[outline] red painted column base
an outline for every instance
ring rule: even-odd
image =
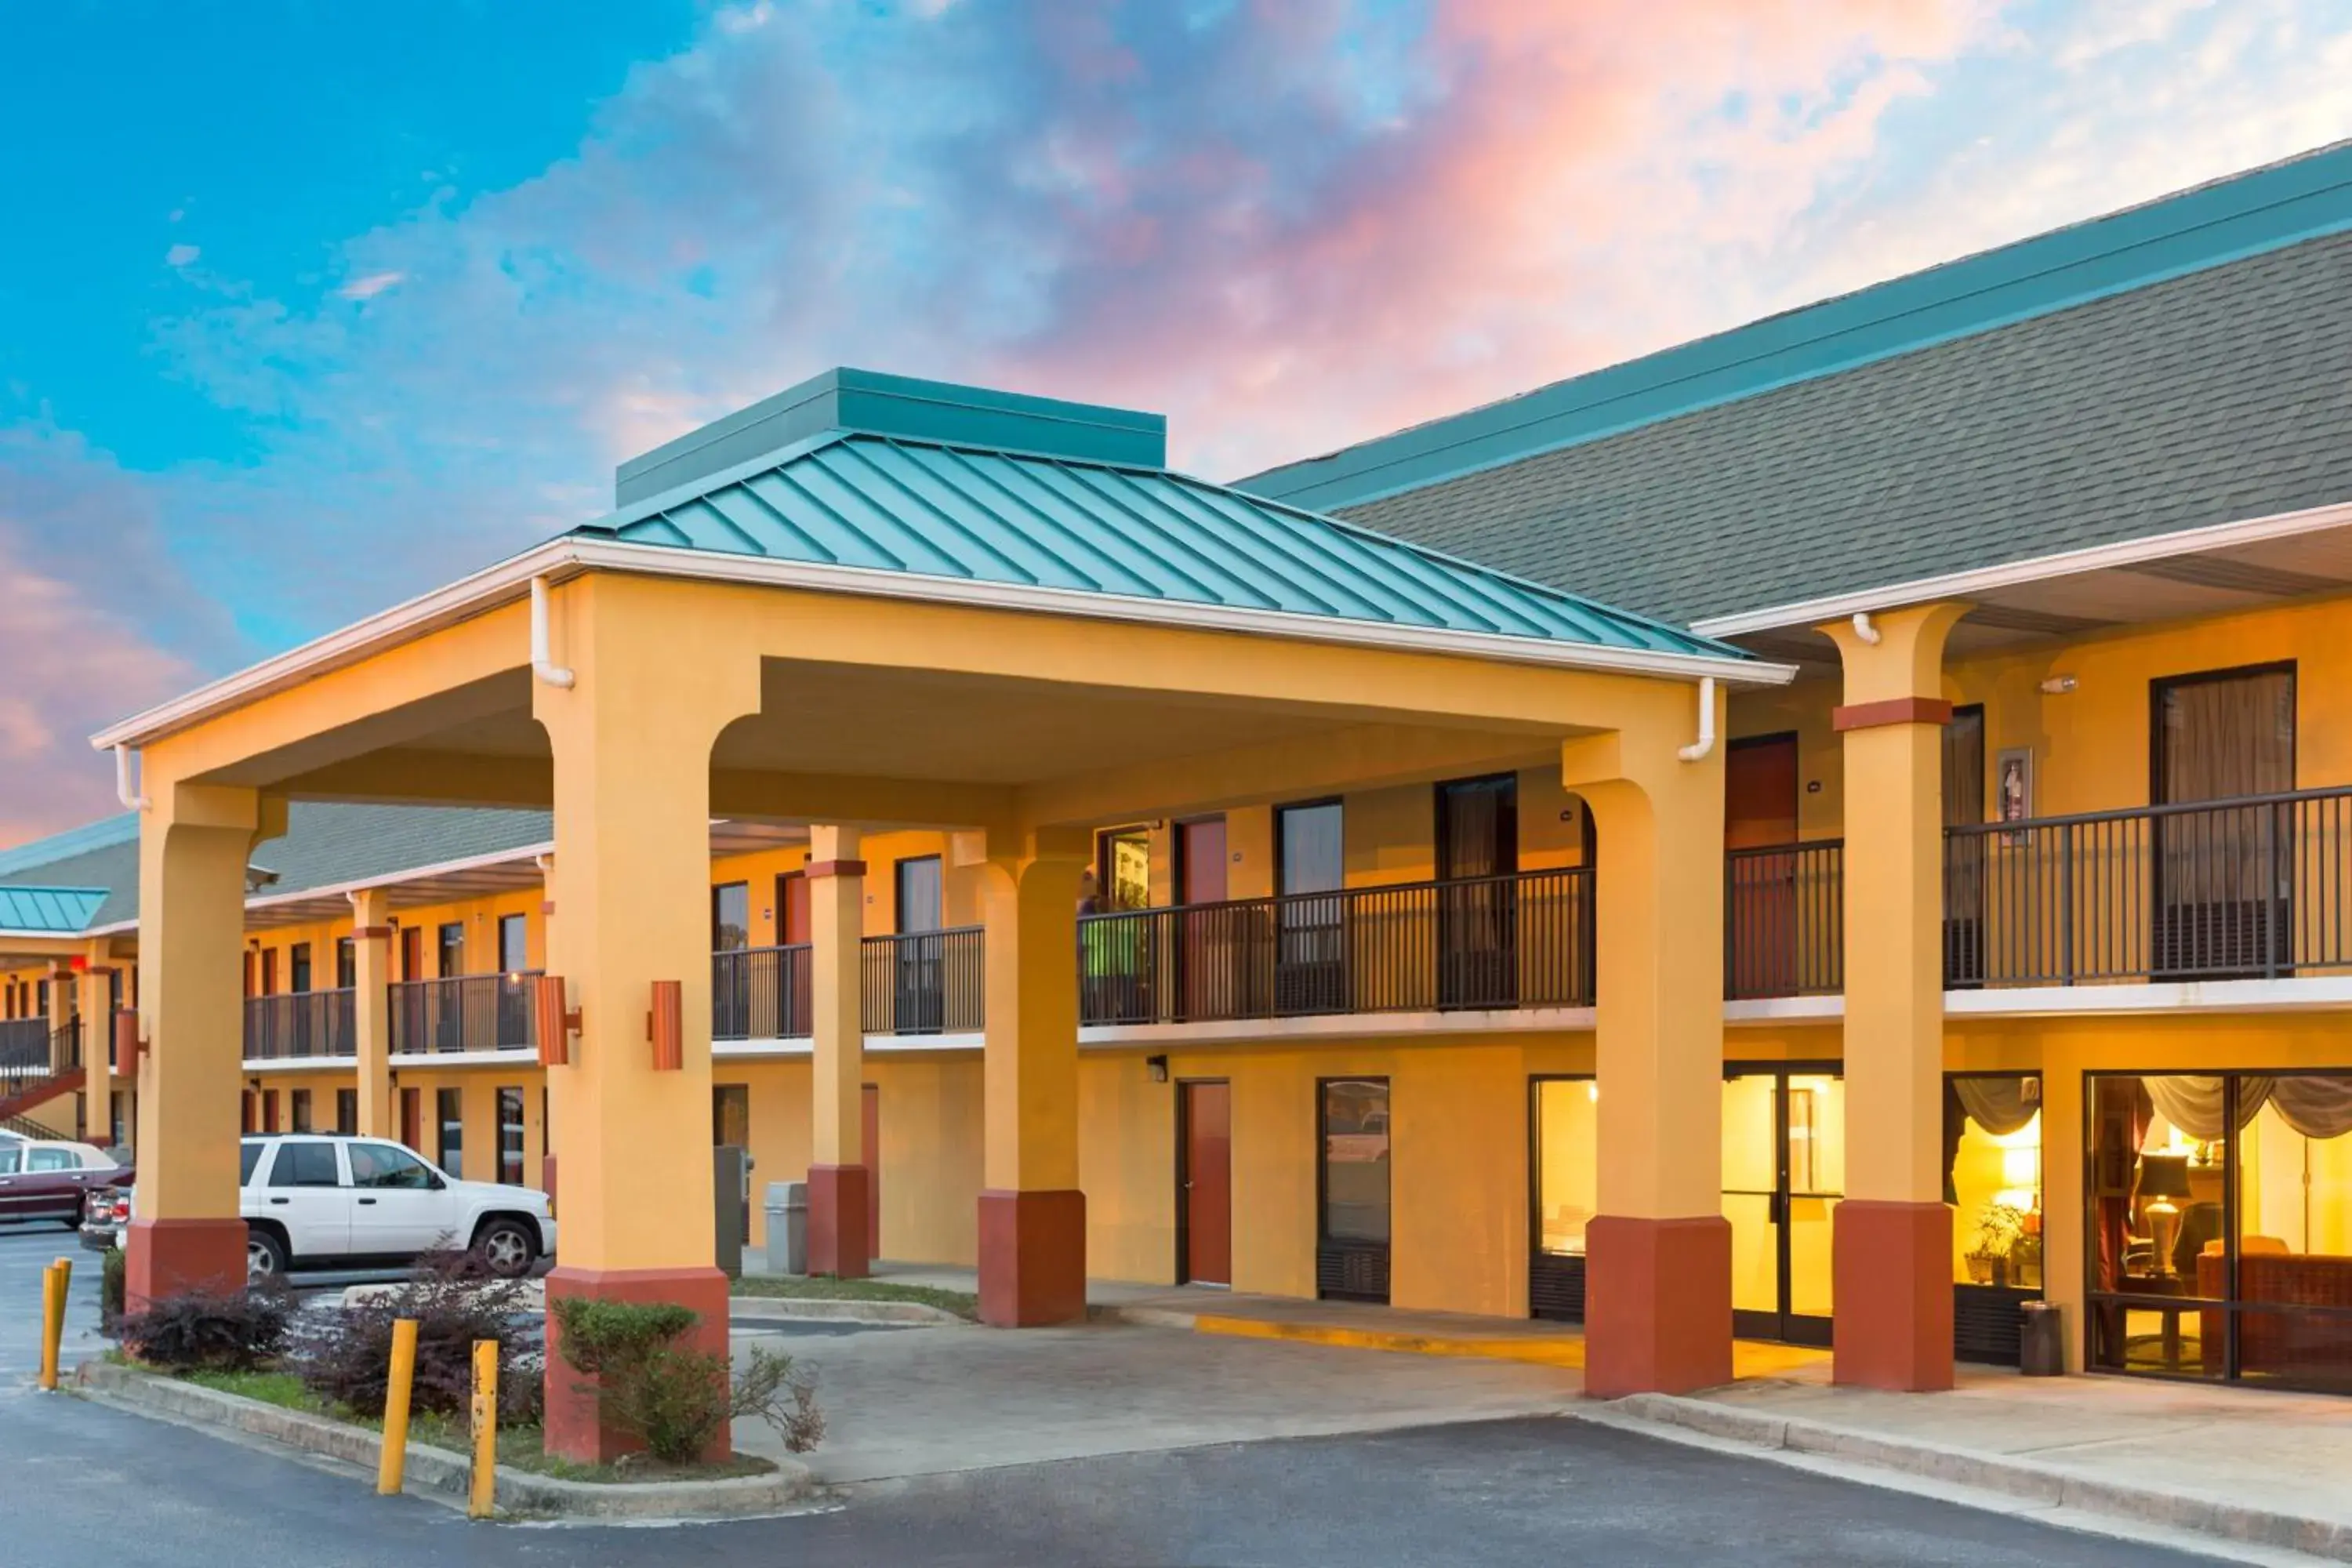
[[[871,1173],[866,1165],[811,1165],[808,1170],[808,1272],[846,1279],[865,1278],[869,1274],[873,1247],[870,1235]]]
[[[1587,1225],[1586,1344],[1585,1392],[1595,1397],[1612,1398],[1638,1393],[1682,1394],[1732,1381],[1731,1236],[1729,1222],[1719,1216],[1665,1219],[1601,1215]]]
[[[1945,1204],[1847,1199],[1840,1203],[1832,1215],[1833,1383],[1889,1390],[1944,1391],[1954,1386],[1954,1296],[1952,1272],[1952,1211]]]
[[[544,1445],[546,1453],[584,1463],[606,1463],[643,1447],[640,1442],[602,1420],[594,1378],[575,1369],[563,1358],[554,1302],[574,1297],[616,1301],[679,1303],[697,1312],[700,1321],[686,1338],[696,1348],[723,1356],[728,1355],[728,1279],[717,1268],[601,1270],[559,1266],[545,1278],[547,1298]],[[732,1453],[730,1436],[723,1426],[702,1458],[709,1461],[723,1460]]]
[[[1084,1194],[1075,1190],[1011,1191],[985,1189],[978,1199],[980,1313],[982,1322],[997,1327],[1043,1326],[1081,1320],[1086,1312],[1086,1214]]]
[[[136,1313],[153,1301],[188,1291],[221,1293],[242,1290],[247,1283],[247,1227],[242,1218],[132,1219],[125,1237],[125,1310]]]

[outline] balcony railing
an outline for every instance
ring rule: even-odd
[[[863,984],[862,1015],[866,1034],[911,1035],[973,1032],[982,1027],[983,927],[972,926],[862,940]]]
[[[292,1059],[353,1057],[356,1049],[354,990],[345,988],[249,997],[245,1001],[243,1054],[247,1059]]]
[[[394,1053],[412,1054],[535,1048],[537,1042],[530,1002],[531,984],[539,972],[529,971],[399,983],[389,987],[392,1048]]]
[[[2352,786],[1950,828],[1944,837],[1944,942],[1947,984],[1958,987],[2260,978],[2352,971]]]
[[[713,1038],[726,1040],[807,1037],[812,1032],[811,946],[804,944],[724,951],[713,953]]]
[[[1079,921],[1080,1022],[1088,1025],[1179,1023],[1335,1014],[1588,1005],[1593,997],[1592,872],[1575,868],[1127,911],[1085,917]]]
[[[1725,994],[1728,1000],[1838,994],[1843,988],[1843,896],[1842,840],[1819,840],[1727,851],[1725,900]]]

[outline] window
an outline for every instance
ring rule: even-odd
[[[438,1185],[430,1170],[407,1151],[383,1143],[362,1142],[347,1146],[354,1187],[381,1190],[433,1190]]]
[[[465,973],[464,932],[463,922],[444,922],[438,929],[438,974],[445,979]]]
[[[2296,813],[2273,805],[2214,805],[2204,809],[2167,813],[2153,822],[2153,965],[2158,977],[2259,975],[2291,962],[2293,954]],[[2290,792],[2295,784],[2295,669],[2288,665],[2184,676],[2151,685],[2151,803],[2163,806],[2247,801]]]
[[[2086,1086],[2090,1127],[2088,1363],[2098,1368],[2352,1393],[2352,1317],[2335,1305],[2352,1292],[2352,1072],[2091,1074]]]
[[[68,1171],[79,1170],[81,1164],[79,1156],[74,1151],[63,1149],[36,1148],[29,1151],[25,1168],[27,1173]]]
[[[437,1149],[437,1163],[452,1177],[463,1179],[463,1132],[462,1091],[457,1089],[446,1088],[436,1091],[436,1109],[439,1131]]]
[[[0,1174],[13,1175],[20,1173],[24,1152],[19,1145],[0,1146]]]
[[[941,858],[935,856],[898,860],[895,865],[897,930],[901,935],[934,931],[943,926],[943,880]]]
[[[1097,837],[1096,906],[1086,912],[1109,912],[1145,909],[1150,906],[1151,839],[1149,827],[1136,826],[1105,831]]]
[[[519,1087],[500,1087],[496,1092],[499,1131],[499,1181],[512,1185],[523,1184],[525,1160],[524,1140],[525,1136],[523,1090]]]
[[[714,1146],[749,1147],[749,1086],[734,1085],[714,1085],[712,1091],[712,1132]],[[876,1163],[874,1151],[866,1150],[864,1160],[870,1169]]]
[[[1386,1079],[1327,1079],[1320,1082],[1323,1171],[1320,1230],[1325,1238],[1384,1243],[1390,1239],[1390,1089]]]
[[[750,939],[749,883],[738,881],[716,886],[711,889],[710,943],[713,952],[733,952],[747,948]]]
[[[336,1092],[336,1121],[335,1130],[339,1134],[350,1136],[358,1132],[358,1101],[356,1089],[339,1089]]]
[[[351,937],[341,937],[336,941],[336,986],[341,989],[351,989],[356,986],[356,961],[355,940]]]
[[[309,993],[312,988],[311,944],[305,942],[291,944],[289,949],[289,991],[298,994]]]
[[[247,1186],[252,1184],[263,1145],[248,1140],[240,1145],[240,1186]]]
[[[2042,1079],[2035,1074],[1969,1074],[1948,1077],[1944,1112],[1947,1200],[1955,1206],[1953,1277],[1955,1283],[2036,1291],[2043,1287],[2042,1149]]]
[[[1341,805],[1335,801],[1279,807],[1275,820],[1278,900],[1276,918],[1275,999],[1276,1013],[1335,1013],[1348,1009],[1347,945],[1344,900],[1338,894],[1344,879]]]
[[[1344,876],[1341,803],[1329,801],[1278,808],[1276,815],[1278,891],[1286,895],[1332,891],[1343,887]]]
[[[1585,1305],[1586,1229],[1597,1210],[1597,1083],[1590,1078],[1536,1078],[1532,1082],[1532,1255],[1529,1280],[1530,1316],[1581,1322]]]
[[[528,956],[528,927],[526,916],[520,912],[501,916],[498,922],[499,970],[509,975],[520,974],[530,968]]]
[[[341,1184],[334,1144],[322,1142],[289,1142],[279,1145],[272,1168],[268,1184],[273,1187],[336,1187]]]
[[[306,1133],[312,1131],[311,1113],[311,1091],[306,1089],[297,1089],[289,1092],[289,1131],[298,1133]]]

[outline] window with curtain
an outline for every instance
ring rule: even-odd
[[[2254,971],[2284,955],[2285,876],[2294,864],[2291,813],[2269,806],[2222,807],[2159,816],[2154,844],[2158,905],[2157,968],[2163,973],[2217,974]],[[2186,676],[2155,683],[2153,703],[2155,804],[2171,805],[2238,800],[2290,792],[2295,784],[2295,671],[2289,666]]]

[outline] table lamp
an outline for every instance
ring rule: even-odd
[[[2149,1228],[2154,1248],[2156,1269],[2159,1276],[2170,1277],[2175,1272],[2173,1254],[2182,1215],[2173,1200],[2190,1196],[2187,1154],[2149,1153],[2142,1156],[2138,1192],[2142,1215]]]

